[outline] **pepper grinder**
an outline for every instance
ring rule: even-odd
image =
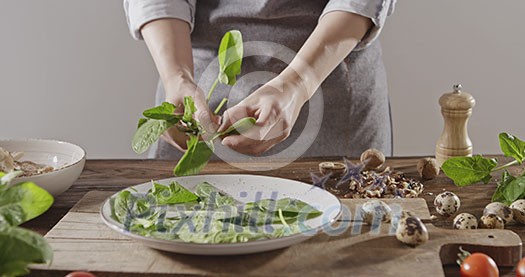
[[[436,159],[440,167],[448,158],[460,156],[472,156],[472,143],[468,135],[467,129],[467,125],[469,118],[472,113],[472,109],[475,105],[475,100],[471,94],[462,91],[461,83],[453,86],[453,92],[443,94],[440,98],[439,102],[444,120],[444,126],[443,131],[436,144]]]

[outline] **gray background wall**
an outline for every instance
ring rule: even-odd
[[[0,12],[0,24],[3,28],[0,40],[0,111],[1,125],[0,138],[35,137],[54,138],[73,142],[86,147],[90,158],[138,158],[128,146],[141,110],[152,105],[157,73],[143,43],[133,41],[128,34],[120,0],[92,0],[88,1],[54,0],[3,0]],[[395,155],[424,155],[433,153],[435,142],[441,132],[442,121],[437,100],[442,93],[450,90],[453,83],[461,82],[466,90],[475,96],[477,103],[469,127],[476,152],[498,153],[497,133],[507,130],[525,139],[522,107],[525,100],[523,89],[525,78],[525,38],[523,32],[522,14],[525,9],[525,1],[451,0],[440,1],[418,0],[414,1],[399,1],[396,12],[390,19],[382,36],[384,56],[388,74],[394,120]]]

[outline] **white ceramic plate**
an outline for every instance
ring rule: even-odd
[[[284,248],[308,239],[336,221],[340,215],[342,209],[340,201],[335,196],[324,190],[302,182],[281,178],[253,175],[196,175],[190,176],[165,179],[156,182],[166,185],[175,180],[188,189],[194,192],[194,187],[202,182],[207,182],[242,202],[250,202],[259,199],[269,198],[278,199],[288,197],[301,200],[323,212],[321,216],[306,221],[307,226],[312,227],[303,233],[279,238],[253,241],[241,243],[219,244],[190,243],[179,241],[173,241],[144,237],[125,230],[124,226],[111,217],[110,197],[106,200],[101,210],[101,216],[104,223],[117,232],[136,240],[152,248],[178,253],[202,255],[229,255],[254,253]],[[146,193],[151,187],[151,182],[133,186],[139,193]]]

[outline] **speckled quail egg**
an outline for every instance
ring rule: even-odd
[[[447,217],[451,216],[456,213],[459,209],[460,205],[460,200],[458,196],[451,192],[447,191],[437,195],[434,201],[434,205],[436,210],[439,214]]]
[[[387,223],[391,221],[392,217],[392,211],[389,205],[380,200],[374,199],[375,200],[370,200],[364,203],[361,207],[361,216],[364,222],[371,224],[375,221],[376,223],[383,222]]]
[[[420,219],[414,216],[410,216],[406,217],[402,217],[399,221],[396,232],[396,238],[400,241],[408,245],[413,246],[421,245],[427,241],[429,237],[427,228]]]
[[[513,213],[511,209],[507,206],[501,203],[498,202],[494,202],[489,204],[484,208],[483,215],[494,214],[500,217],[504,221],[505,225],[513,220]]]
[[[513,214],[515,220],[520,223],[525,224],[525,199],[521,199],[513,202],[510,206],[511,210],[512,210]]]
[[[469,213],[460,213],[454,218],[453,223],[453,228],[456,229],[476,229],[478,226],[478,222],[475,216]]]
[[[486,214],[488,215],[483,215],[481,218],[480,227],[488,229],[504,229],[504,222],[502,218],[494,214]]]

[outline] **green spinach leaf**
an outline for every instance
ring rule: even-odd
[[[153,188],[147,193],[152,196],[153,196],[156,201],[157,205],[175,204],[193,202],[197,200],[198,196],[188,190],[184,187],[175,181],[170,183],[169,187],[155,182],[153,184]]]
[[[500,133],[499,136],[500,147],[506,157],[512,157],[517,160],[520,164],[524,162],[525,156],[525,142],[514,136],[510,134],[506,133]]]
[[[453,180],[455,184],[461,187],[482,181],[485,183],[489,182],[491,178],[491,172],[497,165],[497,160],[493,159],[483,158],[480,154],[472,157],[457,157],[451,158],[445,161],[442,166],[442,169],[447,176]]]
[[[146,118],[153,119],[171,121],[177,121],[180,119],[180,115],[175,115],[176,106],[174,104],[167,102],[163,102],[162,104],[153,108],[148,109],[143,112],[143,114]]]
[[[224,193],[207,182],[204,182],[197,185],[195,189],[195,193],[201,200],[204,204],[206,208],[217,208],[221,206],[234,206],[240,203],[229,195]]]
[[[505,191],[510,183],[515,179],[507,170],[503,170],[502,176],[500,182],[498,182],[498,185],[492,197],[492,202],[499,202],[506,203]]]
[[[9,226],[10,225],[0,224],[0,249],[2,249],[2,254],[0,254],[0,276],[11,276],[24,275],[29,273],[28,265],[32,263],[44,263],[49,264],[52,259],[52,249],[45,239],[37,233],[22,228]]]
[[[0,195],[0,221],[8,222],[10,225],[15,226],[34,218],[45,212],[52,204],[54,199],[47,191],[30,182],[23,182],[10,187],[3,191]]]
[[[232,86],[236,83],[236,76],[241,73],[241,69],[243,54],[243,46],[242,35],[238,30],[233,30],[226,33],[223,37],[220,44],[218,54],[219,67],[220,69],[218,78],[221,83],[226,84]]]
[[[212,142],[201,141],[195,136],[190,136],[190,137],[187,143],[188,148],[174,169],[174,176],[180,176],[193,175],[198,173],[205,167],[213,153],[214,147]]]
[[[140,123],[139,121],[139,127],[135,133],[132,140],[132,148],[136,153],[140,154],[145,152],[152,144],[156,142],[163,133],[172,126],[168,121],[164,120],[148,119],[147,121]]]
[[[215,139],[215,138],[223,136],[238,134],[242,133],[246,131],[254,126],[256,122],[256,119],[252,117],[246,117],[239,120],[233,124],[228,128],[222,132],[217,133],[213,138]]]

